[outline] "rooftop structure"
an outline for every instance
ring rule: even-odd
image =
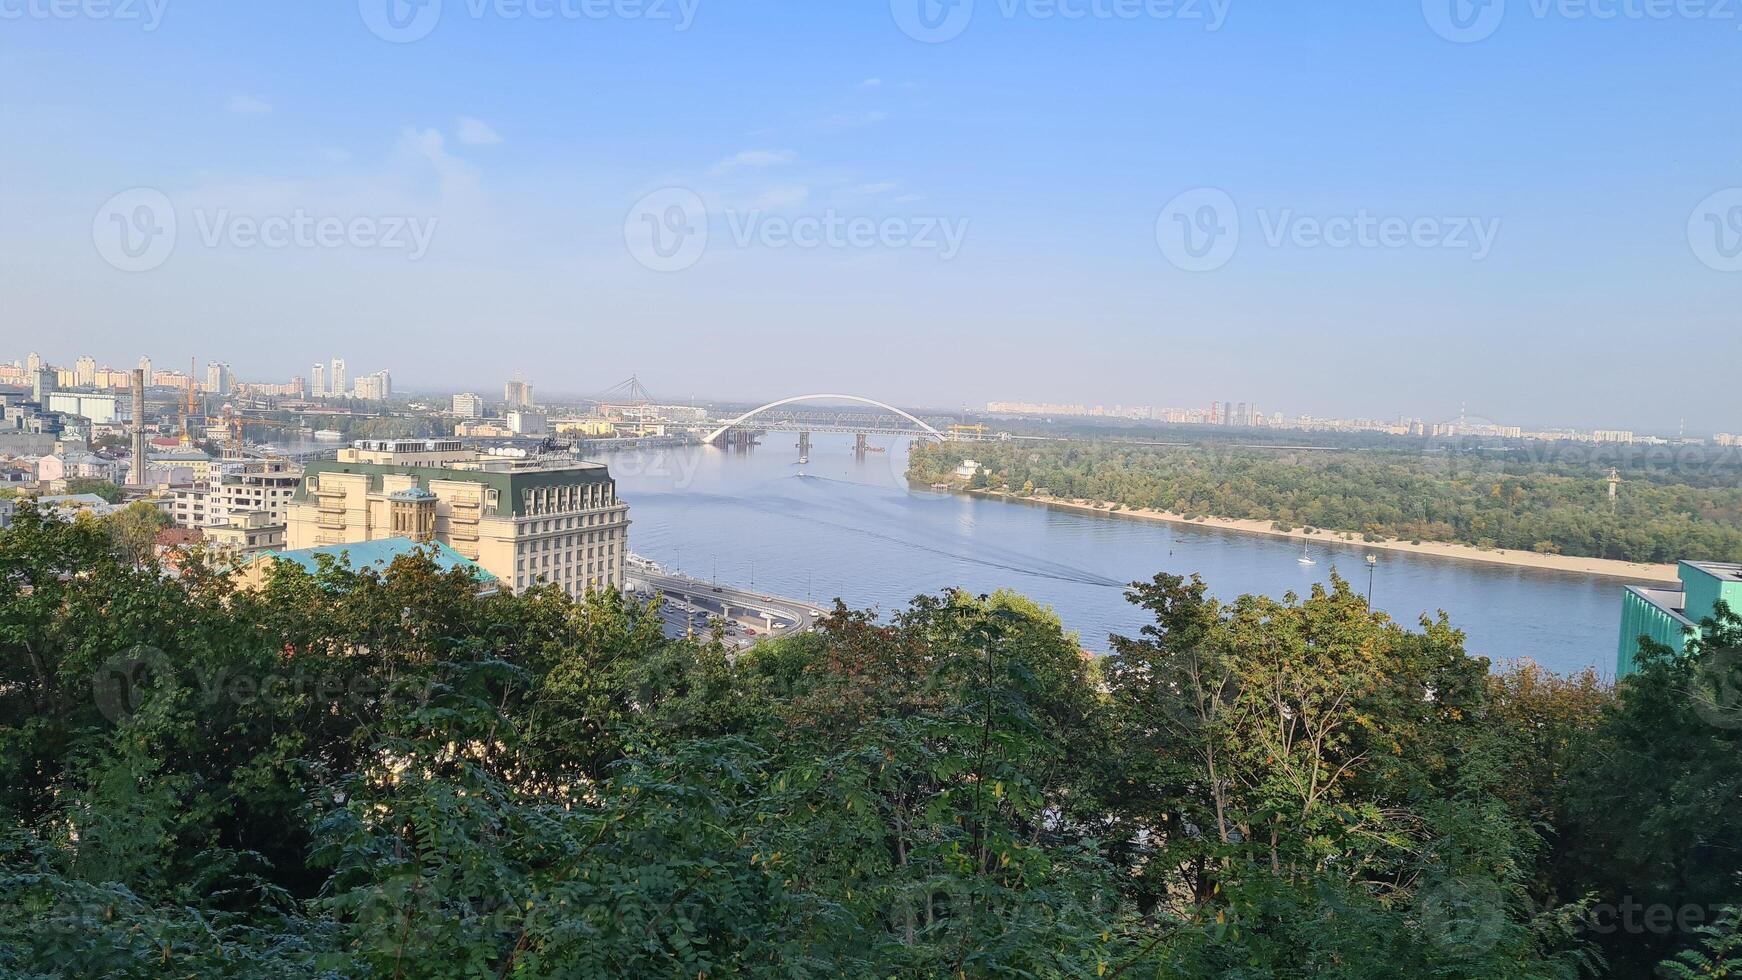
[[[1677,569],[1682,588],[1628,586],[1623,593],[1622,620],[1616,666],[1617,679],[1633,673],[1641,639],[1646,638],[1680,652],[1686,651],[1689,636],[1699,636],[1701,621],[1712,616],[1719,600],[1725,602],[1735,611],[1742,612],[1742,564],[1682,561]]]
[[[385,571],[396,559],[416,553],[421,548],[430,548],[430,555],[441,571],[452,571],[458,567],[476,575],[479,581],[495,581],[496,577],[487,569],[438,541],[414,541],[409,538],[382,538],[377,541],[360,541],[351,545],[324,545],[318,548],[299,548],[293,552],[265,552],[260,559],[284,560],[298,564],[308,571],[321,571],[321,557],[329,557],[342,566],[359,571],[366,569]]]

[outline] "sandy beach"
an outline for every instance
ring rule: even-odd
[[[1302,530],[1284,531],[1275,529],[1269,521],[1207,517],[1190,521],[1182,514],[1138,508],[1111,509],[1111,505],[1091,500],[1044,497],[1026,498],[995,491],[962,490],[955,491],[976,497],[1118,518],[1179,524],[1275,537],[1341,544],[1376,551],[1405,552],[1433,557],[1656,583],[1677,583],[1677,566],[1670,564],[1647,564],[1606,559],[1550,555],[1515,550],[1483,549],[1468,545],[1425,541],[1419,544],[1398,540],[1363,542],[1358,534],[1344,539],[1343,533],[1321,529],[1311,532]]]

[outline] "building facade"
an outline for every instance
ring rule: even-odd
[[[481,418],[484,414],[485,406],[484,399],[479,395],[472,393],[463,393],[452,397],[452,414],[461,418],[470,419]]]
[[[197,478],[193,486],[174,487],[168,493],[171,517],[177,525],[192,528],[216,528],[234,522],[241,515],[256,512],[265,514],[269,524],[282,525],[286,524],[288,507],[301,482],[302,469],[287,460],[260,460],[244,463],[240,469],[218,474],[214,480],[205,475]]]
[[[1629,586],[1623,592],[1621,633],[1615,672],[1617,679],[1633,673],[1642,638],[1647,638],[1679,652],[1685,651],[1688,639],[1699,635],[1701,621],[1712,616],[1717,603],[1722,599],[1733,611],[1742,612],[1742,564],[1683,561],[1677,567],[1681,588]]]
[[[545,582],[555,584],[572,596],[622,585],[628,546],[628,507],[619,499],[607,466],[567,458],[519,460],[480,456],[454,441],[433,440],[427,442],[359,443],[335,461],[310,464],[288,508],[287,548],[295,550],[406,537],[443,543],[517,591]]]
[[[243,561],[262,552],[281,550],[285,544],[285,524],[271,520],[271,515],[263,511],[231,512],[227,523],[204,529],[204,536],[213,549],[237,561]]]

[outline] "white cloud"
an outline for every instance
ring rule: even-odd
[[[866,79],[859,84],[858,88],[863,91],[873,90],[879,87],[883,84],[882,79],[873,77]]]
[[[741,169],[764,169],[793,162],[796,158],[796,154],[789,150],[772,151],[768,150],[747,150],[718,162],[712,169],[714,173],[719,174]]]
[[[242,115],[262,115],[270,113],[272,109],[271,105],[259,99],[247,95],[237,94],[231,96],[226,103],[227,111],[233,114]]]
[[[854,188],[851,193],[860,196],[879,196],[896,190],[899,185],[894,182],[885,181],[861,185]]]
[[[475,146],[496,145],[503,141],[499,133],[483,121],[470,117],[459,117],[456,130],[456,138],[461,144]]]

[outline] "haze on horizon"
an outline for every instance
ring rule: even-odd
[[[387,10],[388,1],[274,7],[156,0],[125,19],[92,2],[55,17],[41,3],[6,7],[0,91],[0,357],[93,355],[113,363],[226,359],[245,379],[285,379],[338,355],[357,373],[389,368],[402,389],[488,389],[519,369],[544,392],[592,393],[635,373],[662,398],[750,399],[832,389],[938,408],[1005,400],[1193,406],[1234,399],[1293,414],[1452,417],[1460,410],[1518,424],[1735,432],[1742,424],[1733,373],[1742,353],[1742,129],[1734,82],[1742,15],[1596,16],[1574,4],[1489,5],[1471,26],[1435,0],[1378,7],[1290,9],[1231,0],[1149,5],[1065,0],[1077,19],[1029,0],[748,6],[697,0],[599,4],[453,0]],[[117,253],[104,234],[132,233],[144,192],[170,202],[174,245],[165,255]],[[307,238],[270,248],[258,232],[276,219],[308,222]]]

